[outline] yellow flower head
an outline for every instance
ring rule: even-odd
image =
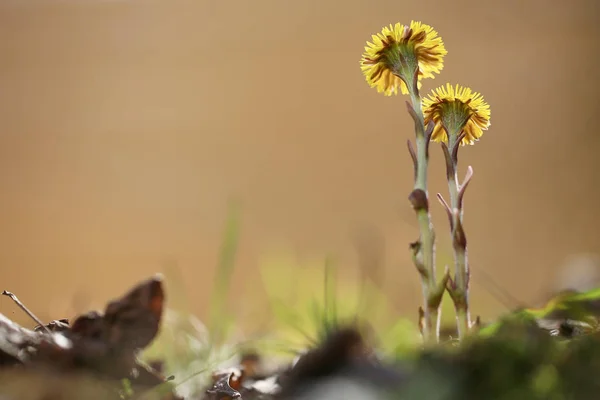
[[[483,135],[483,131],[488,129],[490,125],[490,107],[484,100],[482,95],[468,88],[457,85],[453,88],[449,83],[432,91],[428,98],[422,99],[425,125],[434,120],[435,126],[432,136],[432,141],[448,143],[448,135],[455,139],[463,131],[465,135],[460,144],[462,145],[473,144]]]
[[[399,23],[383,28],[382,32],[372,36],[372,42],[367,42],[360,64],[369,86],[376,88],[378,92],[388,96],[398,93],[399,88],[404,95],[409,93],[407,83],[412,86],[415,73],[418,71],[418,78],[434,78],[434,73],[439,73],[443,67],[443,58],[447,53],[442,40],[431,26],[419,22],[411,21],[410,27]]]

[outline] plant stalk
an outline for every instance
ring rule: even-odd
[[[455,133],[449,136],[449,145],[447,157],[447,176],[450,199],[450,212],[452,240],[455,264],[455,275],[453,284],[450,293],[455,307],[457,323],[457,330],[460,341],[465,337],[469,330],[471,325],[469,303],[469,273],[467,254],[467,247],[466,238],[463,227],[463,214],[462,197],[468,181],[466,179],[462,192],[458,182],[457,174],[458,168],[458,160],[457,155],[462,137],[459,133]]]
[[[416,143],[415,176],[414,186],[410,198],[416,212],[420,233],[418,245],[415,249],[416,253],[414,256],[420,265],[416,265],[421,275],[424,304],[423,309],[424,313],[423,336],[426,343],[437,343],[439,339],[439,328],[440,316],[439,307],[441,299],[436,280],[435,255],[435,235],[429,211],[427,188],[428,156],[428,149],[430,137],[425,128],[421,102],[417,85],[417,78],[415,73],[414,83],[409,89],[414,114],[413,118],[415,123]]]

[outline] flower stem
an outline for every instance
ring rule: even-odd
[[[463,215],[462,196],[471,176],[468,176],[463,188],[459,187],[457,176],[458,162],[457,154],[460,143],[460,135],[457,133],[449,135],[449,149],[445,150],[447,167],[447,176],[450,199],[450,204],[449,217],[451,221],[452,241],[455,264],[455,278],[450,293],[452,299],[454,303],[456,314],[458,335],[461,340],[466,336],[471,325],[469,305],[469,272],[467,256],[467,244],[462,222],[463,222]]]
[[[439,322],[440,318],[439,307],[441,299],[436,280],[435,257],[435,235],[429,211],[427,188],[428,156],[428,150],[430,138],[425,129],[421,101],[416,83],[409,89],[414,113],[416,140],[415,179],[410,199],[416,212],[420,232],[420,236],[414,260],[419,260],[417,267],[421,275],[424,300],[424,314],[423,335],[426,343],[436,343],[439,338]]]

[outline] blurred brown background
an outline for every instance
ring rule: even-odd
[[[13,291],[43,318],[59,318],[88,307],[98,307],[136,281],[162,269],[165,260],[178,260],[191,304],[201,316],[206,309],[230,196],[243,201],[243,231],[235,276],[237,308],[238,299],[262,293],[256,272],[259,255],[285,245],[301,258],[316,258],[332,252],[349,272],[357,268],[353,237],[362,226],[379,231],[385,238],[386,289],[399,311],[413,318],[421,290],[406,249],[418,232],[407,199],[412,183],[412,170],[404,142],[414,134],[401,97],[386,98],[367,86],[358,66],[365,41],[387,24],[420,19],[440,32],[449,52],[441,76],[424,82],[424,92],[447,82],[463,84],[483,93],[492,108],[492,127],[476,146],[461,149],[462,172],[472,164],[476,173],[466,198],[466,220],[476,311],[490,314],[502,309],[483,284],[477,282],[477,270],[485,270],[522,301],[536,301],[552,281],[552,275],[568,254],[598,251],[600,138],[593,122],[599,111],[597,61],[600,6],[595,1],[519,0],[484,2],[473,0],[377,0],[231,1],[205,0],[1,0],[0,11],[0,288]],[[450,260],[447,222],[439,204],[433,203],[440,263]],[[432,147],[431,192],[446,191],[439,146]],[[0,311],[20,321],[26,320],[5,297],[0,299]]]

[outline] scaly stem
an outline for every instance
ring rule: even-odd
[[[453,238],[453,245],[455,264],[455,279],[457,300],[455,304],[457,322],[458,338],[462,340],[467,333],[470,326],[470,317],[468,295],[468,276],[467,251],[466,247],[463,248],[461,243],[458,243],[455,237],[456,235],[453,228],[452,236]],[[462,226],[462,218],[463,210],[459,206],[457,202],[458,194],[458,185],[456,176],[448,181],[450,196],[451,206],[454,211],[458,210],[458,215],[452,217],[457,219]],[[458,225],[455,219],[454,226]]]
[[[419,254],[420,270],[422,281],[422,288],[424,299],[424,318],[423,335],[426,342],[431,343],[437,342],[439,338],[439,303],[437,293],[435,262],[435,235],[431,221],[428,204],[427,185],[428,154],[429,136],[425,131],[424,121],[421,103],[415,78],[415,84],[409,89],[414,113],[416,140],[415,183],[411,197],[417,216],[420,232],[419,246],[417,250]]]
[[[462,194],[458,183],[457,174],[458,161],[457,155],[461,137],[458,133],[449,135],[449,147],[446,155],[447,169],[447,176],[450,199],[450,215],[455,265],[455,273],[454,284],[451,292],[451,296],[455,306],[459,339],[463,339],[467,333],[471,324],[470,320],[469,299],[469,272],[467,258],[467,252],[466,239],[462,225],[463,219]],[[467,180],[464,184],[469,184]]]

